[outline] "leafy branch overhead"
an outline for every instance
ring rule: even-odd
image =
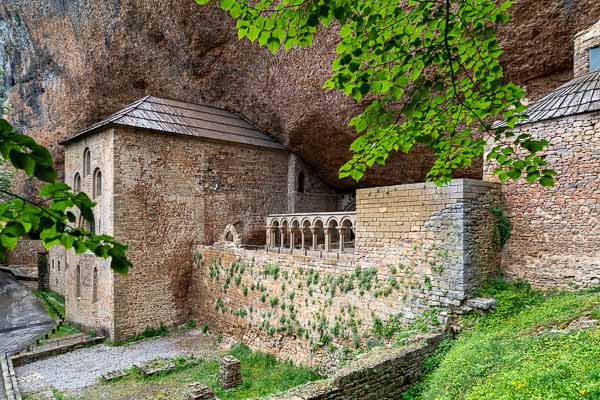
[[[46,183],[40,190],[39,196],[45,200],[37,202],[10,192],[4,188],[0,189],[6,200],[0,203],[0,255],[4,256],[8,250],[14,249],[18,239],[32,232],[38,232],[47,249],[59,243],[68,249],[73,249],[79,254],[89,250],[99,257],[106,258],[111,257],[111,268],[117,272],[126,273],[131,264],[126,255],[127,245],[118,242],[108,235],[98,235],[81,227],[74,226],[77,220],[76,211],[87,221],[94,221],[93,208],[96,204],[83,192],[74,193],[66,184],[57,181],[57,174],[53,166],[53,160],[49,151],[30,137],[16,132],[6,120],[0,118],[0,152],[16,169],[24,171],[28,176],[33,176]]]
[[[436,158],[427,178],[441,184],[449,181],[456,169],[470,166],[473,160],[483,155],[486,140],[493,144],[487,158],[497,160],[496,173],[502,181],[524,177],[531,183],[537,181],[546,187],[552,185],[555,172],[545,168],[547,164],[540,154],[548,143],[524,133],[514,134],[512,130],[520,119],[524,119],[523,90],[514,84],[505,82],[499,59],[502,52],[496,38],[496,27],[508,21],[509,0],[498,5],[492,0],[408,0],[401,4],[396,0],[266,0],[259,1],[236,0],[221,0],[219,5],[235,19],[239,37],[255,41],[275,53],[281,49],[311,45],[319,26],[334,27],[338,32],[337,58],[332,62],[332,75],[324,86],[344,93],[364,105],[364,111],[349,122],[360,134],[350,147],[353,157],[340,170],[340,177],[362,178],[368,168],[376,164],[384,164],[391,153],[396,151],[409,152],[417,142],[429,147]],[[502,119],[506,124],[495,126],[491,121]],[[195,0],[201,5],[211,0]]]

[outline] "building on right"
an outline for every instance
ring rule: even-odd
[[[575,288],[592,286],[600,284],[600,21],[589,29],[576,35],[574,54],[574,79],[544,96],[541,100],[531,105],[526,112],[528,119],[518,123],[514,133],[527,132],[537,139],[547,139],[551,142],[544,153],[550,167],[558,173],[553,187],[545,188],[538,184],[529,184],[522,180],[503,184],[503,210],[511,224],[511,237],[502,249],[501,262],[507,277],[513,279],[526,279],[537,288]],[[484,179],[493,180],[494,161],[486,161],[484,168]]]

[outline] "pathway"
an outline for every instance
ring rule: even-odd
[[[158,358],[171,358],[179,355],[192,354],[199,357],[208,358],[215,357],[217,353],[217,347],[213,337],[205,335],[196,329],[178,331],[168,336],[148,339],[118,347],[102,345],[79,349],[72,352],[27,364],[16,368],[19,385],[22,393],[31,393],[53,387],[61,391],[80,389],[92,385],[97,382],[100,377],[107,372],[129,368],[134,364],[141,363]]]
[[[36,297],[23,284],[19,282],[9,273],[0,270],[0,354],[11,352],[21,351],[38,338],[45,334],[55,323],[53,319],[49,317],[47,313]]]

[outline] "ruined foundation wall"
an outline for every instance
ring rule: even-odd
[[[450,307],[459,306],[468,294],[496,271],[497,247],[492,238],[495,220],[489,208],[499,205],[499,186],[491,183],[458,180],[443,188],[435,188],[425,184],[361,190],[357,193],[356,260],[343,254],[337,259],[314,258],[305,256],[202,246],[196,247],[193,287],[189,297],[194,302],[192,316],[201,324],[207,323],[211,331],[236,336],[253,347],[312,365],[322,365],[328,357],[323,353],[329,343],[352,346],[365,345],[376,321],[385,322],[395,317],[402,324],[417,320],[433,322]],[[384,224],[372,231],[368,228],[374,224]]]
[[[268,400],[352,400],[356,399],[373,400],[396,400],[412,384],[419,380],[422,374],[424,361],[432,354],[444,336],[439,334],[426,337],[421,341],[402,348],[392,348],[388,347],[376,348],[337,372],[328,379],[299,386],[282,394],[268,397]]]
[[[550,168],[556,170],[555,186],[547,188],[537,184],[528,184],[522,179],[517,182],[508,182],[503,185],[504,210],[512,226],[512,234],[502,253],[502,267],[508,277],[528,280],[534,286],[540,288],[575,288],[600,284],[600,196],[600,113],[596,112],[524,125],[518,128],[538,139],[546,138],[551,142],[545,153]],[[485,178],[492,180],[493,163],[486,163]]]
[[[148,131],[119,128],[115,138],[115,234],[117,239],[129,245],[128,255],[134,264],[127,276],[115,275],[115,338],[133,336],[146,328],[185,322],[189,317],[193,243],[211,244],[219,240],[228,224],[234,225],[244,241],[265,241],[264,215],[286,212],[288,152],[283,151]]]

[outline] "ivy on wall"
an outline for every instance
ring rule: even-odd
[[[420,316],[410,323],[399,314],[389,315],[380,309],[387,309],[385,298],[392,297],[390,301],[418,301],[417,293],[425,293],[434,289],[430,275],[419,276],[408,266],[400,264],[388,266],[387,270],[379,271],[375,268],[362,268],[358,265],[354,270],[341,273],[323,271],[313,267],[302,267],[292,270],[271,262],[258,266],[253,259],[245,262],[239,258],[228,265],[224,264],[222,258],[195,256],[193,261],[208,265],[207,279],[214,290],[220,292],[215,296],[214,305],[217,315],[229,314],[241,320],[251,328],[255,328],[269,336],[285,335],[306,341],[312,349],[325,348],[333,351],[339,347],[358,350],[403,339],[414,330],[424,331],[439,326],[439,307],[425,307]],[[434,267],[444,263],[438,256],[429,261],[432,274],[440,274]]]

